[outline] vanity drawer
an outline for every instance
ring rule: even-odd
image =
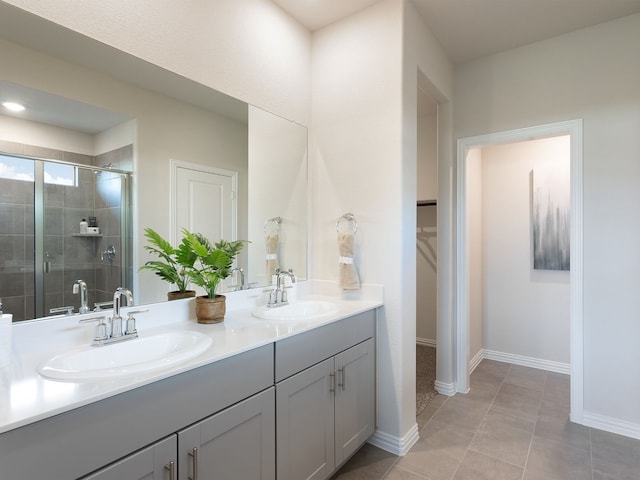
[[[370,310],[292,337],[275,342],[275,379],[276,383],[374,336],[375,328],[376,310]]]

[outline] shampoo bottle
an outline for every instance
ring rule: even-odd
[[[83,218],[81,222],[79,224],[80,230],[80,234],[86,234],[88,225],[87,221]]]

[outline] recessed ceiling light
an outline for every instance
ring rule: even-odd
[[[5,108],[13,112],[20,112],[25,110],[24,106],[18,103],[14,102],[3,102],[2,105]]]

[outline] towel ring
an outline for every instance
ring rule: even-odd
[[[353,225],[353,235],[355,235],[357,231],[358,227],[358,225],[354,215],[351,213],[346,213],[343,215],[337,220],[336,225],[336,230],[339,234],[340,230],[340,226],[343,221],[349,223]]]
[[[269,226],[273,224],[275,228],[275,232],[273,233],[278,233],[280,229],[280,225],[282,222],[282,218],[278,216],[279,217],[274,217],[269,219],[265,221],[264,226],[264,233],[267,234],[267,230]]]

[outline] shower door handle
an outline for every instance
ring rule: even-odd
[[[46,274],[51,272],[51,262],[49,261],[45,261],[43,264],[43,272]]]

